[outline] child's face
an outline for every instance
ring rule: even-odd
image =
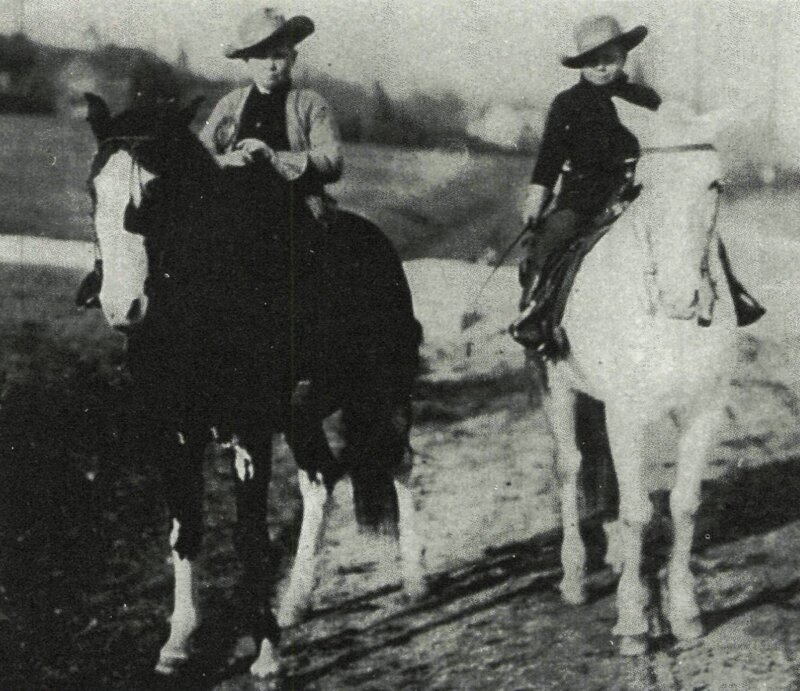
[[[276,48],[263,55],[255,57],[250,57],[245,60],[248,71],[255,84],[261,91],[269,92],[285,84],[290,80],[292,68],[297,54],[293,48]]]
[[[612,45],[601,49],[592,55],[589,63],[585,67],[581,68],[581,73],[584,78],[591,83],[598,86],[602,86],[608,84],[616,79],[622,71],[626,63],[627,53],[621,46],[616,45]]]

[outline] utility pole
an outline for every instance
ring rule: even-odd
[[[704,32],[703,29],[706,25],[704,21],[705,17],[704,7],[703,9],[704,0],[695,0],[693,17],[694,57],[695,70],[694,79],[694,92],[692,96],[692,104],[696,113],[700,112],[703,105],[704,97],[704,84],[703,75],[706,68],[705,59]]]

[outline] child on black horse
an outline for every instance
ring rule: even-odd
[[[343,158],[339,132],[331,108],[322,96],[312,89],[298,87],[292,82],[291,73],[297,57],[296,46],[315,31],[313,22],[305,15],[286,18],[273,8],[262,8],[247,15],[241,24],[237,41],[225,49],[226,57],[242,61],[251,78],[251,84],[233,90],[217,103],[199,135],[199,139],[239,189],[231,203],[231,213],[242,218],[242,227],[257,226],[265,233],[272,227],[288,244],[283,249],[292,252],[298,279],[298,319],[313,339],[324,333],[325,306],[318,296],[319,286],[329,281],[329,266],[333,260],[335,233],[347,229],[348,214],[336,211],[334,200],[327,193],[324,185],[336,182],[342,175]],[[275,175],[282,181],[292,202],[291,214],[281,219],[270,218],[274,203],[270,196]]]
[[[612,98],[616,96],[638,106],[655,111],[661,103],[659,95],[650,88],[630,82],[624,70],[628,52],[641,43],[649,31],[640,25],[624,33],[613,16],[588,17],[579,23],[575,32],[578,54],[561,60],[564,66],[580,70],[580,79],[577,84],[557,95],[550,107],[540,148],[523,211],[523,221],[531,231],[523,242],[529,252],[520,269],[524,290],[521,303],[522,313],[511,327],[513,337],[525,346],[541,347],[552,335],[544,332],[540,304],[543,286],[542,271],[550,258],[565,251],[576,239],[614,217],[607,207],[621,194],[624,199],[626,187],[633,192],[633,168],[641,153],[638,140],[619,120]],[[751,322],[760,317],[764,310],[739,286],[733,291],[742,308],[752,307]],[[562,177],[561,190],[549,213],[543,214],[550,206],[552,191],[560,174]]]

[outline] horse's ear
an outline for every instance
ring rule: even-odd
[[[186,125],[190,124],[195,117],[200,106],[206,98],[203,96],[197,96],[186,106],[180,110],[180,116]]]
[[[98,140],[103,138],[106,134],[111,117],[110,111],[105,101],[100,96],[87,92],[84,95],[88,103],[87,120],[94,135]]]

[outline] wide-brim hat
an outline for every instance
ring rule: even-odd
[[[263,8],[246,15],[239,28],[237,41],[227,45],[224,50],[225,56],[229,58],[243,58],[252,57],[270,50],[276,47],[293,47],[313,33],[315,27],[313,21],[305,16],[295,16],[287,20],[283,15],[271,8]]]
[[[618,45],[629,51],[641,43],[648,33],[648,29],[643,25],[639,25],[624,33],[615,18],[607,15],[588,18],[579,23],[575,31],[575,39],[578,53],[576,55],[563,57],[561,61],[564,66],[570,68],[581,68],[586,66],[596,52],[611,45]]]

